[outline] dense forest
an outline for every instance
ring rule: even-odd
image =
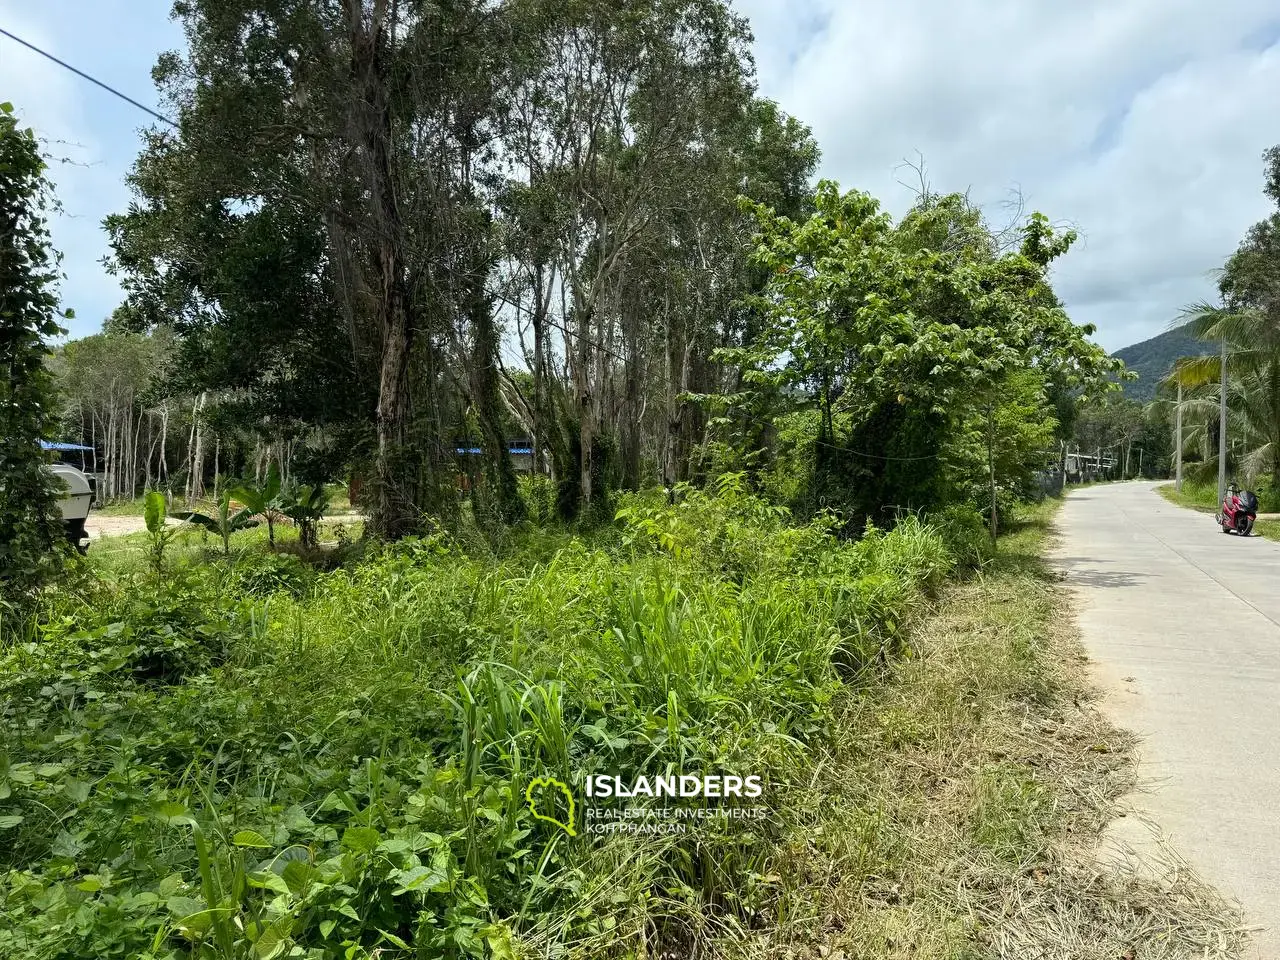
[[[1125,363],[1126,369],[1137,374],[1137,379],[1124,383],[1125,397],[1147,404],[1155,398],[1162,381],[1172,372],[1176,361],[1186,357],[1201,355],[1212,352],[1212,345],[1199,340],[1187,323],[1181,323],[1177,326],[1149,339],[1118,350],[1114,355]]]

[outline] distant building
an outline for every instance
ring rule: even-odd
[[[534,472],[533,448],[528,441],[516,441],[508,444],[508,454],[517,473],[527,474]],[[475,457],[482,456],[484,452],[481,446],[458,446],[454,452],[460,457]]]

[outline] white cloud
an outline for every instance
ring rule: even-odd
[[[1230,0],[1210,6],[1196,0],[1089,0],[1068,4],[1036,4],[1012,0],[811,0],[798,19],[792,3],[751,0],[738,5],[754,22],[762,91],[812,126],[824,152],[822,174],[875,194],[896,214],[910,204],[911,193],[898,184],[900,161],[922,152],[935,190],[970,190],[975,200],[994,206],[1020,188],[1030,206],[1079,228],[1083,240],[1058,269],[1058,287],[1077,320],[1098,324],[1100,341],[1112,349],[1160,332],[1187,301],[1213,295],[1211,273],[1268,208],[1262,190],[1261,151],[1280,140],[1280,23],[1272,0]]]

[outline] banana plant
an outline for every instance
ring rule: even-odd
[[[257,526],[259,522],[253,519],[253,511],[247,507],[240,507],[233,511],[231,505],[233,501],[231,490],[225,490],[216,502],[217,512],[212,516],[193,511],[176,512],[170,515],[175,518],[196,524],[219,535],[223,540],[224,555],[230,555],[229,543],[231,535],[236,532]]]
[[[253,515],[262,517],[267,522],[270,547],[275,548],[274,522],[281,511],[281,475],[277,464],[272,463],[264,481],[245,480],[231,490],[232,497],[246,507]]]
[[[149,540],[148,551],[148,558],[158,580],[162,572],[164,552],[175,531],[165,525],[166,505],[166,494],[157,490],[151,490],[146,495],[144,506],[144,519]]]
[[[301,485],[291,487],[281,494],[280,503],[281,513],[298,523],[302,545],[309,548],[315,548],[318,542],[317,525],[329,506],[329,496],[322,485]]]

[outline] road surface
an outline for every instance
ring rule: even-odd
[[[1256,956],[1280,959],[1280,542],[1222,534],[1212,516],[1170,505],[1148,482],[1093,486],[1069,494],[1060,513],[1056,559],[1074,591],[1083,639],[1105,693],[1103,706],[1115,722],[1141,736],[1139,777],[1149,785],[1133,804],[1160,827],[1173,849],[1223,892],[1241,901],[1249,923],[1265,927],[1256,936]]]

